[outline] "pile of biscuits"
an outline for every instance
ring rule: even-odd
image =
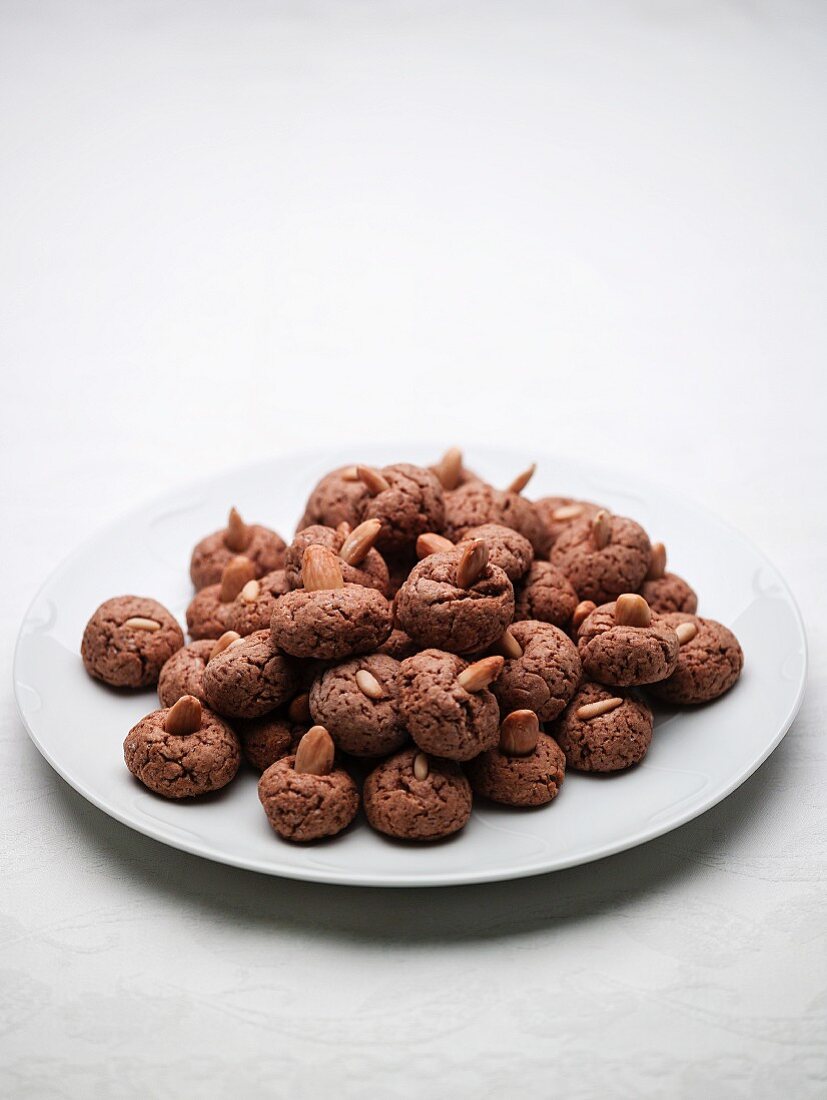
[[[260,772],[258,796],[275,833],[289,841],[314,841],[348,828],[362,806],[369,826],[390,837],[426,841],[447,837],[467,824],[474,796],[515,807],[546,805],[558,795],[567,767],[583,772],[612,773],[641,763],[652,740],[653,713],[641,690],[670,705],[706,704],[733,687],[741,672],[744,654],[729,628],[697,614],[697,596],[686,581],[666,569],[666,551],[638,523],[591,502],[553,496],[531,502],[524,494],[533,466],[501,490],[465,468],[460,451],[451,448],[432,468],[401,463],[379,468],[358,465],[334,470],[314,486],[292,542],[230,510],[227,526],[199,541],[192,553],[190,573],[196,592],[186,612],[189,645],[173,615],[154,599],[124,595],[102,603],[86,625],[80,652],[90,675],[119,689],[157,686],[161,706],[131,728],[124,743],[125,765],[142,784],[163,798],[188,799],[216,791],[234,780],[243,759]]]

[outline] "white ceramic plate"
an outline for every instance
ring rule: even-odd
[[[197,538],[221,526],[231,503],[251,520],[269,523],[289,538],[311,486],[327,469],[359,459],[380,463],[404,459],[425,464],[436,456],[423,447],[364,447],[358,453],[321,452],[293,455],[227,473],[168,495],[118,521],[70,556],[47,581],[30,607],[20,630],[14,668],[16,697],[24,723],[44,758],[81,794],[112,817],[166,844],[218,861],[266,873],[322,882],[378,886],[431,886],[482,882],[532,875],[583,863],[635,846],[683,824],[718,803],[748,777],[776,747],[793,720],[802,699],[806,669],[806,641],[800,614],[779,572],[747,540],[701,508],[659,487],[602,470],[585,468],[558,457],[541,461],[530,490],[533,496],[560,493],[596,500],[637,519],[670,549],[670,566],[689,580],[700,594],[700,612],[733,627],[745,651],[745,671],[739,684],[720,700],[706,707],[658,712],[652,746],[642,766],[609,778],[569,773],[558,798],[548,807],[521,811],[477,803],[468,827],[455,837],[428,847],[392,842],[371,831],[361,818],[343,836],[312,846],[293,846],[276,838],[256,798],[256,775],[246,768],[226,790],[198,802],[174,803],[152,795],[133,779],[123,764],[122,743],[128,729],[158,703],[152,691],[128,695],[108,689],[86,676],[78,653],[86,619],[104,598],[127,593],[154,596],[182,619],[190,595],[188,555]],[[494,483],[505,485],[525,464],[525,455],[487,449],[469,454],[468,461]]]

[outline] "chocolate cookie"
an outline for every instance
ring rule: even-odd
[[[708,702],[722,695],[734,685],[740,676],[743,666],[743,652],[735,635],[725,626],[715,621],[690,614],[674,612],[663,615],[662,622],[676,632],[680,645],[676,666],[671,675],[654,686],[653,691],[661,699],[676,704],[695,704]]]
[[[503,525],[490,523],[469,529],[458,545],[463,548],[471,541],[482,538],[487,544],[489,562],[503,569],[511,582],[516,585],[530,569],[535,554],[531,542],[518,531]]]
[[[676,574],[666,572],[666,551],[663,543],[654,543],[652,547],[652,554],[649,568],[644,581],[640,588],[640,593],[653,611],[659,614],[674,612],[696,613],[698,604],[697,595],[688,583]]]
[[[502,669],[503,657],[489,657],[470,666],[457,655],[433,649],[427,649],[402,662],[399,672],[399,707],[405,725],[419,748],[434,755],[459,761],[466,761],[496,744],[499,737],[499,707],[488,687]]]
[[[252,766],[260,772],[264,771],[277,761],[295,753],[299,742],[309,727],[308,723],[295,723],[287,713],[265,715],[256,719],[237,721],[236,729],[244,756]]]
[[[618,692],[593,682],[584,682],[555,726],[553,732],[571,768],[588,772],[611,772],[622,770],[640,762],[645,755],[651,742],[653,727],[652,712],[643,700],[634,693]]]
[[[541,557],[548,552],[548,536],[544,525],[531,502],[512,490],[499,490],[483,482],[470,482],[445,496],[445,535],[455,542],[459,542],[473,528],[487,524],[495,524],[515,529],[529,540],[536,554]]]
[[[188,630],[192,639],[218,639],[226,630],[231,629],[230,620],[234,601],[255,576],[255,566],[246,556],[240,555],[231,559],[223,569],[220,583],[208,585],[197,592],[187,608],[186,616]]]
[[[339,558],[329,549],[312,544],[304,551],[303,588],[291,591],[277,601],[271,622],[271,630],[275,643],[286,652],[297,657],[339,660],[347,657],[370,652],[386,640],[392,630],[392,611],[390,603],[375,589],[353,584],[344,585]]]
[[[582,599],[590,599],[599,604],[610,602],[623,592],[636,592],[643,581],[650,564],[651,546],[645,531],[635,521],[601,511],[592,519],[582,520],[572,524],[557,538],[551,552],[551,562],[562,570]]]
[[[202,703],[206,702],[203,692],[203,677],[205,669],[215,643],[211,638],[193,642],[176,651],[164,664],[161,670],[158,682],[158,696],[162,707],[170,707],[180,698],[185,695],[192,695]]]
[[[531,566],[522,584],[515,588],[515,610],[514,617],[515,621],[530,620],[547,622],[564,629],[569,624],[578,602],[578,595],[563,572],[549,562],[535,561]]]
[[[457,765],[449,760],[430,758],[415,749],[403,750],[382,763],[367,777],[363,792],[364,807],[369,824],[378,831],[395,838],[415,840],[434,840],[446,837],[462,829],[470,818],[472,799],[469,783]]]
[[[578,631],[578,649],[585,673],[590,679],[613,686],[632,686],[650,684],[663,680],[673,672],[677,664],[679,645],[674,629],[661,617],[652,615],[648,606],[640,595],[628,593],[618,597],[617,601],[600,606],[585,619]]]
[[[271,572],[258,579],[249,580],[241,589],[230,605],[226,615],[227,629],[233,630],[243,637],[260,630],[269,629],[276,601],[289,590],[285,570],[279,569]]]
[[[359,473],[368,491],[368,496],[360,502],[360,520],[378,519],[382,525],[377,544],[378,549],[396,554],[413,549],[418,535],[426,531],[441,531],[444,521],[444,503],[442,486],[436,476],[428,469],[401,462],[378,470],[368,467],[359,467]]]
[[[259,798],[272,828],[283,838],[295,842],[312,841],[336,835],[349,825],[359,810],[359,792],[353,780],[342,768],[334,768],[334,745],[324,727],[315,726],[304,735],[294,755],[287,756],[270,766],[261,776],[258,786]]]
[[[298,687],[296,670],[277,648],[268,630],[262,630],[237,640],[209,660],[204,675],[204,693],[209,706],[219,713],[230,718],[252,718],[259,717],[273,710],[292,696]]]
[[[194,696],[184,695],[170,708],[155,711],[142,719],[130,730],[124,742],[124,759],[129,770],[144,786],[164,797],[174,799],[189,798],[220,789],[235,777],[240,763],[240,750],[238,740],[230,727],[208,710]]]
[[[527,620],[512,624],[509,632],[521,652],[506,660],[502,672],[492,687],[503,713],[519,710],[533,710],[541,721],[551,721],[561,712],[575,691],[581,676],[581,663],[575,646],[563,631],[549,623]]]
[[[478,652],[490,646],[502,633],[511,621],[514,610],[514,594],[512,585],[504,571],[487,560],[487,543],[483,540],[475,540],[449,553],[432,554],[420,561],[396,595],[395,610],[398,623],[406,633],[422,646],[462,653]]]
[[[529,710],[513,711],[503,720],[499,745],[483,753],[468,763],[466,770],[473,791],[493,801],[512,806],[536,806],[546,804],[557,796],[565,774],[565,756],[554,740],[540,731],[536,714]]]
[[[93,677],[115,687],[141,688],[156,685],[163,666],[170,656],[184,645],[183,632],[171,613],[158,602],[149,598],[128,595],[109,599],[100,605],[86,624],[81,645],[81,656],[87,672]]]
[[[368,494],[367,488],[359,477],[356,465],[337,468],[324,476],[313,489],[306,504],[304,513],[297,526],[297,533],[313,525],[320,525],[335,529],[340,523],[345,523],[354,528],[359,522],[359,513],[361,504]]]
[[[398,703],[399,691],[398,682],[399,662],[385,655],[371,654],[333,666],[316,679],[311,688],[309,702],[313,721],[326,727],[338,748],[356,756],[384,756],[396,751],[408,740],[407,732],[400,716]]]
[[[247,525],[234,507],[230,513],[227,527],[207,536],[199,542],[193,550],[190,567],[190,576],[196,589],[219,583],[225,567],[234,556],[242,554],[252,561],[256,578],[283,566],[285,543],[277,533],[259,524]]]
[[[573,498],[551,496],[542,498],[534,502],[535,509],[544,525],[548,536],[549,547],[553,546],[559,536],[572,524],[579,521],[592,519],[602,510],[602,506],[594,503]]]
[[[389,587],[388,567],[374,546],[381,530],[381,524],[377,519],[358,525],[354,530],[346,530],[347,524],[338,529],[317,525],[310,526],[298,532],[286,552],[285,569],[288,588],[293,589],[302,588],[302,566],[304,553],[308,546],[314,545],[326,547],[339,557],[343,580],[348,584],[357,584],[373,588],[387,595]]]

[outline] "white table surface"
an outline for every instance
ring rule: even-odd
[[[805,1097],[823,1095],[827,1078],[825,635],[825,239],[827,14],[819,3],[299,3],[20,3],[0,4],[0,501],[2,695],[0,699],[0,1094],[15,1097],[277,1096],[474,1097]],[[502,439],[642,471],[700,499],[759,542],[788,578],[803,607],[811,643],[810,684],[801,714],[775,755],[724,804],[673,834],[610,860],[541,878],[467,889],[387,892],[310,886],[212,865],[134,834],[84,802],[41,761],[15,715],[10,666],[18,622],[41,580],[68,551],[115,515],[188,478],[313,441],[421,438],[440,445]]]

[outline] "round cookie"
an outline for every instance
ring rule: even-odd
[[[204,694],[209,706],[220,714],[230,718],[252,718],[259,717],[273,710],[292,696],[298,687],[296,669],[278,650],[268,630],[262,630],[237,640],[209,660],[203,678]]]
[[[573,587],[563,572],[549,562],[535,561],[532,565],[522,584],[515,589],[515,621],[530,620],[547,622],[562,628],[567,627],[578,604],[578,597]]]
[[[237,632],[242,638],[259,630],[269,629],[276,601],[289,590],[284,569],[271,571],[259,579],[253,579],[245,584],[230,605],[226,617],[227,629]]]
[[[363,791],[364,808],[369,824],[377,831],[398,839],[429,841],[444,838],[462,829],[470,818],[472,801],[470,785],[457,764],[449,760],[430,758],[414,749],[403,750],[382,763],[367,777]]]
[[[675,631],[662,617],[654,616],[641,596],[629,593],[618,597],[617,601],[600,606],[585,619],[578,631],[577,642],[584,673],[590,679],[612,686],[636,686],[656,683],[671,675],[677,665],[679,644]]]
[[[484,539],[488,547],[488,558],[490,563],[503,569],[511,582],[516,585],[528,572],[534,559],[534,552],[531,542],[518,531],[503,525],[490,523],[469,529],[458,545],[463,548],[470,541],[477,539]]]
[[[476,481],[468,483],[445,495],[445,535],[456,543],[473,528],[487,524],[495,524],[513,528],[527,538],[538,556],[542,556],[548,552],[548,537],[544,526],[533,505],[518,493],[511,490],[499,490],[483,482]]]
[[[99,606],[86,624],[81,643],[81,655],[85,669],[93,677],[115,687],[140,688],[153,686],[157,683],[161,669],[170,656],[184,645],[184,635],[177,621],[163,605],[151,598],[128,595],[109,599]]]
[[[419,651],[420,647],[406,632],[399,628],[394,628],[388,638],[376,650],[376,654],[384,654],[401,661]]]
[[[170,708],[155,711],[140,720],[129,732],[124,742],[124,760],[130,772],[145,786],[161,796],[172,799],[196,797],[222,788],[236,776],[240,761],[240,749],[238,740],[231,728],[216,715],[204,708],[194,696],[184,695]]]
[[[352,465],[335,469],[324,476],[313,489],[307,501],[304,513],[297,526],[297,533],[313,525],[320,525],[335,529],[340,523],[345,523],[354,528],[359,522],[359,507],[368,494],[367,488],[358,475],[356,466]]]
[[[576,647],[563,631],[549,623],[527,620],[513,623],[509,632],[521,650],[521,655],[507,658],[502,672],[492,687],[503,713],[519,710],[533,710],[543,722],[553,720],[564,708],[574,693],[581,678],[581,664]]]
[[[537,806],[547,804],[558,795],[565,773],[565,756],[553,739],[540,731],[537,716],[530,710],[511,712],[503,721],[499,746],[486,751],[468,763],[466,770],[473,792],[493,801],[512,806]]]
[[[727,627],[713,620],[685,613],[674,612],[662,616],[663,623],[676,631],[680,644],[677,663],[671,675],[652,687],[659,699],[678,704],[695,704],[708,702],[719,697],[731,688],[739,678],[743,667],[743,652],[737,638]]]
[[[444,521],[444,502],[442,485],[430,469],[400,462],[377,471],[369,467],[359,467],[359,473],[368,491],[368,496],[361,501],[359,508],[361,520],[378,519],[382,526],[377,542],[377,549],[397,554],[412,550],[419,535],[427,531],[441,531]]]
[[[287,549],[285,557],[285,572],[289,590],[301,588],[303,555],[308,546],[315,545],[326,547],[339,557],[344,582],[374,588],[387,595],[389,587],[388,567],[374,545],[381,529],[378,521],[361,524],[352,530],[336,529],[319,525],[312,525],[298,532]]]
[[[603,506],[587,501],[578,500],[573,498],[551,496],[538,499],[534,503],[534,507],[545,527],[549,542],[549,548],[553,546],[559,536],[572,524],[579,521],[593,519]]]
[[[344,662],[326,670],[314,682],[310,691],[309,705],[313,720],[327,729],[338,748],[354,756],[385,756],[398,750],[409,738],[400,715],[398,702],[399,692],[398,682],[399,662],[386,655],[372,654]]]
[[[285,546],[284,540],[275,532],[261,525],[245,523],[234,507],[230,513],[227,527],[211,534],[200,540],[193,550],[190,566],[190,576],[196,589],[219,583],[225,566],[236,555],[243,554],[253,563],[255,576],[260,577],[283,566]]]
[[[232,559],[224,566],[219,584],[210,584],[198,591],[187,608],[186,617],[188,631],[193,639],[217,639],[230,628],[229,622],[234,601],[255,576],[255,566],[245,555],[239,555]]]
[[[419,748],[436,756],[459,761],[467,761],[496,744],[499,737],[499,707],[488,687],[503,667],[503,657],[488,657],[470,666],[457,655],[433,649],[427,649],[402,662],[399,672],[399,705],[402,718],[411,736]]]
[[[307,723],[294,723],[287,714],[269,714],[256,719],[238,721],[236,727],[244,756],[252,766],[260,772],[264,771],[277,761],[295,752],[299,741],[309,728]]]
[[[296,657],[338,660],[374,650],[386,640],[391,633],[393,622],[391,605],[379,591],[359,585],[344,583],[338,557],[330,549],[312,544],[304,551],[303,588],[291,591],[277,601],[271,622],[272,635],[276,644],[286,652]]]
[[[258,786],[259,799],[272,827],[282,838],[296,842],[307,842],[337,835],[350,824],[358,812],[359,794],[355,783],[348,773],[340,768],[334,768],[334,747],[328,732],[316,725],[302,737],[294,755],[288,755],[270,766],[261,776]]]
[[[654,543],[652,547],[652,554],[649,569],[639,591],[654,613],[663,614],[674,612],[681,612],[693,614],[697,611],[698,602],[697,595],[687,582],[675,574],[666,572],[666,551],[663,543]]]
[[[179,649],[166,661],[161,670],[158,682],[158,696],[162,707],[169,708],[183,695],[192,695],[202,703],[206,701],[203,692],[203,678],[205,669],[215,644],[214,640],[206,639],[193,642]]]
[[[653,717],[650,709],[642,699],[633,693],[615,691],[595,682],[584,682],[554,727],[554,737],[565,755],[568,766],[580,771],[605,773],[622,770],[640,762],[650,746],[653,729]]]
[[[503,570],[487,561],[487,542],[476,540],[451,552],[432,554],[420,561],[398,592],[395,601],[395,616],[402,629],[420,645],[460,653],[478,652],[488,647],[500,636],[511,621],[514,610],[514,594],[512,585]]]
[[[633,520],[601,511],[592,519],[585,519],[572,524],[557,538],[551,552],[551,562],[561,569],[582,599],[590,599],[598,604],[607,603],[622,593],[637,591],[643,581],[650,564],[651,546],[646,532]]]

